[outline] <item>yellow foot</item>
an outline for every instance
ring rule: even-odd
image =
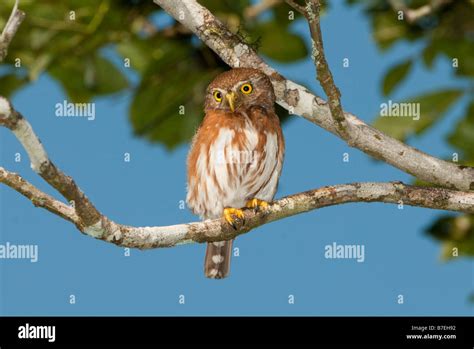
[[[233,208],[225,208],[223,212],[224,219],[236,230],[241,227],[245,224],[244,214],[242,210],[241,209]]]
[[[253,209],[258,212],[261,211],[266,211],[269,206],[268,202],[258,199],[255,198],[250,200],[246,203],[246,207],[249,208]]]

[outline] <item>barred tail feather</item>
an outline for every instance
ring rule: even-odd
[[[232,246],[233,240],[229,241],[225,241],[208,243],[207,245],[204,268],[206,277],[215,279],[219,279],[227,277],[230,271],[230,265],[232,254]]]

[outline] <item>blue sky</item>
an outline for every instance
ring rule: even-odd
[[[0,185],[0,243],[36,244],[40,250],[37,264],[24,260],[0,260],[0,314],[7,315],[472,315],[473,308],[466,300],[473,287],[473,263],[463,258],[447,263],[439,262],[440,246],[424,234],[423,230],[442,212],[405,206],[403,210],[388,204],[352,204],[326,208],[266,225],[237,239],[234,246],[239,248],[240,256],[233,259],[231,276],[224,280],[207,280],[203,275],[204,244],[146,251],[132,250],[130,256],[125,256],[122,248],[82,235],[72,225],[45,211],[37,208],[11,189]],[[100,210],[117,222],[136,226],[173,224],[197,220],[190,212],[179,208],[180,201],[185,199],[185,162],[188,145],[168,153],[163,147],[133,136],[127,113],[131,95],[125,94],[96,100],[96,119],[92,121],[54,116],[54,105],[67,99],[58,84],[44,74],[39,80],[13,98],[14,106],[27,117],[42,140],[51,158],[62,170],[71,175]],[[361,11],[336,3],[322,21],[326,54],[341,92],[344,108],[367,122],[372,121],[384,99],[380,94],[381,79],[388,66],[417,51],[417,46],[399,44],[386,54],[380,54],[371,38],[369,23]],[[278,197],[326,185],[359,181],[411,181],[410,176],[385,164],[378,163],[359,151],[348,147],[334,136],[301,118],[293,117],[284,127],[287,149]],[[458,86],[447,61],[438,60],[433,71],[425,71],[420,62],[392,99],[402,99],[434,88]],[[1,165],[10,170],[17,172],[46,192],[56,195],[54,191],[30,169],[26,154],[9,130],[0,129]],[[435,156],[443,157],[453,153],[442,139],[462,113],[463,106],[459,105],[439,124],[411,144]],[[322,92],[314,77],[314,65],[308,59],[292,65],[272,64],[287,77],[304,84],[321,96]],[[324,258],[324,247],[334,242],[341,244],[361,244],[365,246],[365,261],[359,264],[354,260],[332,260]],[[294,23],[293,30],[307,36],[306,23]],[[122,161],[125,152],[131,153],[131,163]],[[16,152],[22,153],[22,162],[13,161]],[[344,152],[349,152],[350,162],[341,161]],[[343,68],[343,58],[350,58],[350,67]],[[398,304],[397,295],[404,295],[404,304]],[[288,304],[289,295],[295,296],[295,304]],[[185,304],[179,304],[179,295],[185,295]],[[70,295],[75,295],[76,303],[70,305]]]

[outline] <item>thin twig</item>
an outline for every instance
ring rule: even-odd
[[[402,12],[408,23],[415,23],[421,19],[434,13],[444,6],[452,2],[452,0],[433,0],[426,4],[420,7],[415,9],[409,8],[403,0],[389,0],[392,7],[395,11],[402,11]]]
[[[340,92],[335,84],[332,73],[326,60],[320,24],[320,9],[321,5],[319,0],[308,0],[305,10],[305,16],[308,22],[312,39],[312,58],[316,67],[317,75],[318,80],[328,98],[330,111],[337,126],[339,135],[351,145],[351,136],[349,128],[350,126],[347,122],[342,107],[340,97]]]
[[[8,171],[1,167],[0,168],[0,182],[5,184],[18,192],[27,198],[37,207],[43,208],[67,220],[76,225],[80,225],[80,220],[76,213],[74,208],[63,203],[57,200],[51,196],[43,192],[24,179],[20,175]]]
[[[284,1],[298,12],[303,15],[307,14],[306,13],[304,6],[302,6],[298,4],[293,0],[286,0]]]
[[[19,4],[19,0],[16,0],[13,9],[9,18],[0,36],[0,62],[2,62],[8,53],[8,48],[11,42],[23,20],[25,16],[24,12],[18,9]]]

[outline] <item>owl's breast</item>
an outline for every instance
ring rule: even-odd
[[[275,193],[280,172],[282,159],[279,138],[276,132],[260,129],[253,124],[250,119],[246,118],[244,123],[230,127],[220,127],[216,130],[202,127],[198,132],[193,143],[188,160],[188,184],[187,203],[194,212],[204,218],[218,218],[225,207],[243,207],[247,200],[256,197],[263,200],[271,201]],[[212,138],[206,137],[213,134]]]

